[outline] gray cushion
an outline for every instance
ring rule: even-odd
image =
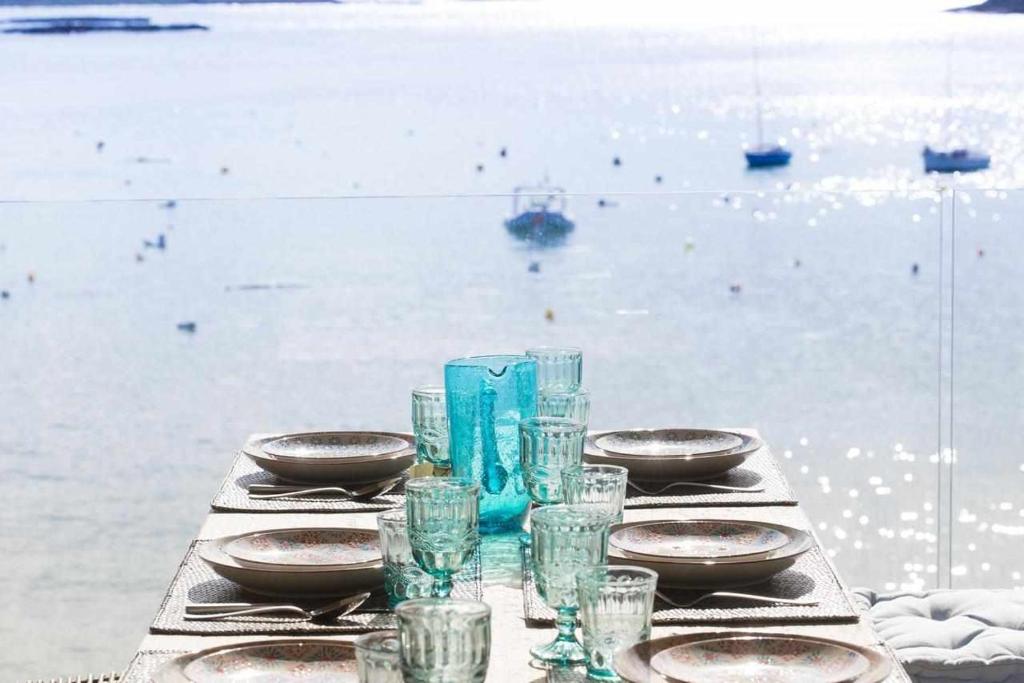
[[[1024,682],[1024,592],[976,590],[929,591],[918,593],[893,593],[881,594],[865,589],[856,589],[855,599],[869,616],[878,634],[897,654],[914,680],[923,683],[1001,683]]]

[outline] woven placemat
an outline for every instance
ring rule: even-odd
[[[243,453],[239,453],[211,504],[212,509],[220,511],[270,512],[362,512],[386,510],[404,504],[404,497],[399,490],[364,501],[358,501],[330,495],[269,499],[251,499],[246,488],[251,484],[291,484],[262,469]]]
[[[774,623],[830,622],[834,623],[857,622],[858,614],[820,549],[816,548],[801,556],[793,566],[761,584],[735,589],[739,592],[783,598],[817,599],[818,604],[813,606],[755,605],[747,601],[718,598],[709,599],[692,608],[674,608],[656,598],[652,618],[653,625],[684,624],[741,624],[762,625]],[[534,624],[553,624],[555,614],[538,595],[530,563],[524,550],[523,556],[524,612],[527,622]],[[667,595],[681,602],[694,599],[706,591],[666,591]]]
[[[121,679],[121,683],[150,683],[158,671],[170,661],[176,657],[188,653],[183,650],[142,650],[135,655]]]
[[[190,602],[251,602],[272,601],[279,602],[280,598],[270,598],[249,593],[236,583],[218,576],[198,555],[198,547],[215,541],[196,540],[192,543],[150,628],[150,633],[169,634],[217,634],[221,635],[359,633],[395,628],[395,617],[387,608],[383,592],[373,597],[357,612],[330,622],[311,622],[285,615],[267,615],[243,616],[213,621],[190,621],[184,619],[185,605]],[[464,568],[454,576],[452,597],[482,601],[483,591],[479,553],[478,549]],[[307,608],[314,608],[328,600],[295,600],[294,604]]]
[[[664,495],[653,496],[641,494],[631,488],[627,490],[625,508],[682,507],[796,505],[797,501],[768,446],[763,446],[742,465],[730,471],[721,477],[705,483],[745,487],[762,486],[764,491],[754,493],[715,491],[696,488],[679,487],[671,489]],[[654,490],[670,482],[636,482],[646,490]]]

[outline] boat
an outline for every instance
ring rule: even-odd
[[[921,150],[925,173],[963,173],[979,171],[989,168],[991,160],[990,155],[983,151],[955,145],[947,142],[943,149],[937,149],[927,145]],[[953,93],[953,53],[954,45],[952,37],[946,55],[945,84],[946,105],[942,129],[948,137],[948,133],[951,129],[951,116]]]
[[[937,172],[935,173],[973,172],[989,168],[991,159],[990,155],[980,151],[963,148],[959,148],[947,151],[936,150],[926,145],[922,153],[926,173]]]
[[[762,89],[760,79],[758,43],[755,39],[753,52],[754,84],[756,103],[757,144],[743,150],[749,169],[761,169],[788,166],[793,155],[782,143],[766,143],[764,139],[763,106]]]
[[[519,239],[545,244],[560,242],[575,229],[575,224],[565,215],[567,203],[564,188],[551,186],[545,182],[536,186],[519,186],[514,189],[512,216],[505,221],[505,226],[509,233]]]
[[[74,33],[120,31],[125,32],[139,32],[208,30],[207,26],[194,23],[154,24],[146,17],[121,17],[74,16],[70,17],[37,17],[9,19],[0,23],[0,33],[33,35],[34,34],[69,34]]]

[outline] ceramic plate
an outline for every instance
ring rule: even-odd
[[[714,559],[762,554],[781,548],[790,542],[790,537],[775,527],[764,526],[753,522],[708,520],[639,523],[619,530],[610,536],[609,543],[627,555],[658,558]]]
[[[596,445],[610,435],[629,433],[625,431],[594,433],[586,439],[584,460],[591,463],[616,465],[628,468],[630,480],[666,483],[670,481],[697,481],[715,478],[742,464],[765,444],[758,438],[736,432],[719,432],[739,439],[738,445],[720,452],[697,455],[644,455],[617,453],[605,450]],[[658,430],[660,432],[707,431],[711,430]]]
[[[242,449],[243,453],[264,470],[284,480],[299,483],[322,484],[355,484],[379,481],[400,475],[414,464],[416,455],[415,440],[410,434],[388,433],[383,435],[403,439],[407,445],[403,450],[382,456],[363,458],[319,459],[283,459],[274,457],[264,452],[263,446],[282,437],[278,436],[262,437],[250,440]]]
[[[303,528],[278,530],[245,534],[223,545],[224,552],[241,563],[281,566],[334,567],[380,561],[382,557],[378,532],[371,530],[332,528]]]
[[[224,552],[223,548],[242,535],[225,537],[199,546],[198,556],[218,575],[239,585],[250,592],[277,597],[302,598],[334,598],[377,589],[383,584],[383,570],[382,561],[378,561],[346,566],[296,567],[242,563]]]
[[[290,435],[263,444],[263,452],[277,459],[298,460],[364,459],[383,456],[396,453],[408,448],[408,442],[403,439],[383,433],[363,432],[318,432]]]
[[[709,632],[700,632],[655,639],[638,643],[617,653],[614,659],[615,669],[627,683],[669,683],[675,681],[692,681],[720,683],[724,681],[739,681],[743,683],[770,683],[804,681],[819,683],[834,680],[816,673],[808,679],[770,677],[774,670],[766,666],[759,670],[746,669],[740,678],[712,678],[707,669],[703,670],[694,678],[680,678],[672,673],[667,675],[660,673],[653,668],[654,661],[664,651],[683,646],[702,644],[698,649],[717,659],[720,654],[703,644],[711,640],[751,638],[760,641],[782,639],[788,641],[802,641],[824,651],[841,653],[854,652],[866,661],[866,667],[851,678],[839,678],[835,680],[857,683],[880,683],[888,677],[892,668],[890,660],[881,653],[869,647],[818,638],[767,632],[733,632],[725,634]]]
[[[762,683],[851,683],[870,668],[870,661],[855,649],[828,641],[792,636],[732,637],[724,636],[716,638],[679,645],[662,650],[651,659],[651,667],[669,680],[690,683],[748,683],[752,680]]]
[[[219,647],[174,659],[163,668],[157,678],[159,683],[285,683],[292,681],[307,683],[357,683],[359,679],[354,645],[340,641],[291,639],[257,642]]]
[[[733,433],[715,430],[691,429],[661,429],[659,430],[630,430],[607,433],[595,439],[595,445],[602,450],[619,455],[656,457],[661,456],[675,457],[686,456],[699,456],[720,453],[736,448],[742,444],[741,437]]]
[[[657,572],[659,586],[684,589],[715,589],[753,585],[763,582],[794,565],[801,555],[814,547],[814,540],[808,533],[791,527],[763,522],[756,522],[760,526],[776,530],[789,537],[789,542],[777,549],[759,554],[711,559],[678,557],[655,557],[627,554],[614,545],[609,545],[608,558],[609,564],[641,566]],[[611,534],[617,534],[624,529],[649,522],[634,522],[611,526]],[[733,520],[706,520],[712,522],[729,523]],[[676,520],[662,520],[663,524]]]

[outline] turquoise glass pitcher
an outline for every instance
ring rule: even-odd
[[[521,528],[530,501],[522,477],[519,455],[519,420],[536,415],[537,389],[537,365],[534,359],[524,356],[507,355],[470,357],[449,361],[445,367],[445,381],[452,476],[468,478],[480,484],[480,499],[479,516],[481,533],[494,533]]]

